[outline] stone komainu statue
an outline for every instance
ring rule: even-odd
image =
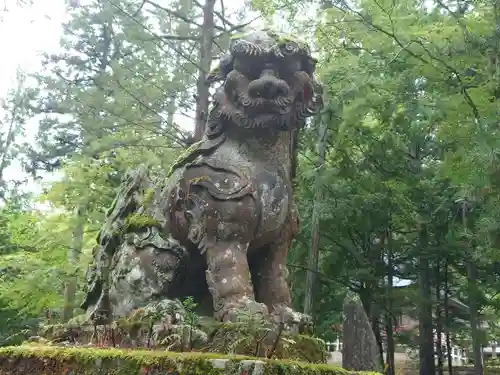
[[[174,164],[166,177],[158,181],[150,181],[145,166],[127,175],[103,226],[87,274],[86,296],[82,306],[93,320],[103,322],[122,316],[152,301],[192,296],[199,304],[214,313],[215,318],[224,321],[232,321],[239,312],[268,315],[281,322],[297,323],[304,317],[292,310],[285,262],[288,250],[299,226],[292,199],[291,172],[295,131],[304,124],[306,118],[319,112],[323,105],[320,86],[314,78],[315,63],[307,45],[269,31],[259,31],[232,40],[230,52],[208,78],[211,83],[222,81],[209,114],[203,139],[190,147]]]

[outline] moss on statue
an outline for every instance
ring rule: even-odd
[[[300,49],[305,53],[309,54],[310,52],[309,48],[307,43],[303,41],[298,37],[294,35],[290,34],[283,33],[272,29],[263,29],[269,37],[275,41],[276,45],[281,47],[291,42],[297,43]],[[243,33],[239,33],[232,35],[230,39],[233,40],[243,39],[253,32],[248,33],[244,32]]]
[[[276,40],[277,45],[282,46],[290,42],[298,43],[296,44],[300,47],[299,48],[304,50],[304,52],[309,52],[309,48],[307,43],[303,41],[298,37],[294,35],[290,34],[281,33],[270,29],[268,29],[267,34],[272,38]]]
[[[155,226],[159,226],[161,223],[157,220],[143,213],[139,214],[140,213],[134,213],[126,217],[125,221],[124,226],[125,231],[132,231]]]
[[[161,351],[110,349],[82,348],[67,348],[37,345],[27,345],[23,346],[0,348],[0,374],[5,375],[89,375],[93,374],[114,375],[135,375],[139,374],[150,375],[170,374],[183,375],[234,375],[239,374],[256,375],[378,375],[377,373],[361,372],[351,372],[335,367],[323,364],[319,365],[290,361],[261,360],[257,358],[242,356],[226,356],[217,354],[193,352],[187,353],[177,353]]]
[[[143,192],[142,205],[145,207],[149,206],[152,203],[155,196],[155,189],[153,188],[147,188],[149,189],[145,189],[144,194]]]
[[[183,151],[174,162],[171,166],[167,174],[167,177],[169,177],[173,174],[175,170],[183,165],[188,160],[189,156],[193,153],[198,149],[199,149],[203,142],[202,140],[194,143]]]
[[[288,43],[292,42],[297,43],[297,44],[301,50],[305,53],[308,51],[308,47],[306,43],[292,36],[282,36],[278,38],[277,43],[280,46],[284,46]]]

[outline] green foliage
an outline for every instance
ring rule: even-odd
[[[186,324],[191,327],[196,327],[199,323],[199,317],[195,312],[195,310],[198,304],[194,301],[193,297],[188,297],[182,301],[182,304],[185,310],[185,316]]]

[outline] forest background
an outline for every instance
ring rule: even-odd
[[[438,338],[438,348],[456,344],[473,347],[474,362],[480,363],[481,346],[496,338],[500,321],[500,4],[498,0],[412,0],[396,2],[392,0],[257,0],[241,2],[206,0],[68,0],[57,17],[65,17],[54,49],[39,56],[39,68],[29,71],[18,70],[14,83],[3,97],[0,124],[0,310],[0,345],[8,345],[20,340],[19,332],[49,320],[66,321],[78,314],[85,270],[98,232],[125,171],[145,163],[153,173],[161,174],[192,139],[199,138],[204,126],[200,114],[206,110],[211,96],[202,79],[227,46],[230,36],[244,28],[264,25],[286,30],[311,43],[318,61],[318,76],[325,86],[326,109],[300,133],[295,191],[302,226],[289,256],[290,280],[297,309],[312,314],[317,335],[329,341],[339,336],[342,320],[342,302],[348,290],[358,293],[380,344],[387,349],[389,363],[396,343],[420,348],[421,356],[434,356],[434,332]],[[39,6],[39,2],[5,1],[0,13],[0,28],[12,12]],[[398,318],[402,313],[420,320],[418,330],[398,330]],[[451,299],[462,301],[468,307],[461,317],[449,308]],[[438,349],[438,370],[442,371],[444,359],[442,350]],[[21,167],[24,174],[13,175]],[[51,19],[50,10],[42,16]]]

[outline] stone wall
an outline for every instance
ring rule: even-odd
[[[0,375],[175,375],[380,375],[372,372],[350,372],[334,366],[313,364],[289,361],[265,360],[250,357],[238,356],[225,356],[214,353],[203,353],[199,352],[179,353],[159,351],[87,348],[70,348],[36,345],[0,348]]]
[[[453,370],[453,374],[456,375],[474,375],[473,367],[469,366],[463,366],[459,367],[454,367]],[[500,367],[485,367],[484,371],[484,375],[500,375]],[[447,372],[445,369],[445,373]]]

